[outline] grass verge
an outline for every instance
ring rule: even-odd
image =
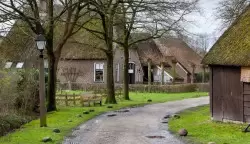
[[[209,106],[200,106],[202,107],[192,108],[179,113],[181,117],[180,119],[170,119],[169,124],[169,130],[172,132],[176,134],[179,129],[183,128],[187,129],[189,133],[185,140],[186,140],[190,143],[199,144],[206,144],[209,142],[214,142],[217,144],[249,144],[250,142],[250,133],[243,133],[242,130],[248,125],[244,124],[240,124],[226,123],[212,121],[210,117]]]
[[[209,95],[206,93],[194,92],[192,93],[176,93],[172,94],[152,93],[130,93],[131,101],[120,101],[118,104],[114,105],[112,109],[108,109],[105,105],[101,107],[58,107],[58,111],[49,113],[47,116],[48,127],[44,128],[39,128],[39,120],[34,120],[29,123],[24,125],[19,129],[14,132],[0,138],[0,144],[37,144],[41,143],[42,138],[49,136],[54,140],[49,144],[58,144],[63,140],[66,135],[70,133],[72,129],[92,118],[103,113],[108,111],[120,109],[126,107],[147,104],[147,99],[152,99],[153,103],[166,102],[168,101],[179,100],[186,98],[191,98]],[[85,111],[91,110],[89,109],[93,109],[96,111],[87,115],[83,115],[83,117],[78,117],[77,115],[81,114]],[[52,132],[54,128],[59,128],[61,131],[61,133],[56,134]],[[70,119],[73,122],[69,122]]]

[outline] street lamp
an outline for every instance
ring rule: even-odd
[[[40,127],[46,127],[47,125],[46,118],[46,114],[45,97],[45,82],[44,65],[44,59],[43,52],[46,46],[46,38],[42,35],[41,34],[37,36],[35,42],[36,40],[36,44],[37,48],[40,52],[39,59],[39,91],[40,107]]]

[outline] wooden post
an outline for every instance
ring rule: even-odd
[[[177,61],[174,57],[172,60],[172,65],[173,77],[172,84],[175,84],[176,76],[176,67]]]
[[[65,99],[65,105],[68,106],[68,96],[66,92]]]
[[[164,63],[162,61],[161,66],[161,70],[162,68],[161,75],[161,85],[164,85]]]
[[[46,114],[46,110],[47,112],[46,108],[45,91],[45,82],[44,67],[44,60],[43,53],[42,51],[39,57],[39,64],[40,62],[39,71],[40,71],[39,76],[39,88],[40,86],[39,90],[40,106],[40,127],[47,127]]]
[[[150,87],[151,84],[151,80],[152,82],[151,77],[151,63],[152,63],[151,59],[148,59],[148,84]]]
[[[75,96],[76,96],[74,92],[73,95],[73,104],[76,105],[76,100]]]
[[[194,63],[192,63],[191,65],[192,69],[191,80],[192,85],[194,83],[195,75],[195,67],[196,67]]]

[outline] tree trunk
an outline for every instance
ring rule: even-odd
[[[49,69],[48,72],[48,80],[47,89],[48,89],[47,93],[48,97],[47,104],[47,110],[49,111],[53,111],[57,110],[56,107],[56,74],[58,62],[58,59],[57,61],[54,55],[50,55],[48,58]]]
[[[113,53],[112,51],[108,53],[106,53],[107,57],[107,95],[106,104],[114,104],[118,103],[116,101],[115,94],[114,83],[113,68]]]
[[[161,63],[161,70],[162,68],[161,75],[161,85],[164,85],[164,63]]]
[[[128,72],[129,58],[129,50],[127,46],[125,49],[124,47],[124,63],[123,78],[123,86],[124,90],[123,88],[123,93],[125,100],[130,100],[129,95],[129,81],[128,83],[129,76]]]

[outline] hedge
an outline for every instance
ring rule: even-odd
[[[6,134],[7,134],[7,133],[19,128],[24,124],[32,120],[32,118],[26,118],[21,116],[15,115],[9,115],[1,116],[0,114],[0,136],[2,136]]]
[[[164,93],[173,93],[192,92],[199,91],[204,92],[208,92],[209,90],[209,84],[207,83],[197,83],[193,84],[187,84],[163,85],[153,85],[137,84],[129,85],[130,91],[137,92],[145,92]],[[96,90],[105,89],[106,85],[104,84],[90,84],[76,83],[72,83],[71,86],[72,90],[94,91]],[[67,82],[63,84],[58,84],[58,88],[62,90],[66,90],[68,86]],[[122,84],[116,84],[115,87],[115,89],[122,89]]]

